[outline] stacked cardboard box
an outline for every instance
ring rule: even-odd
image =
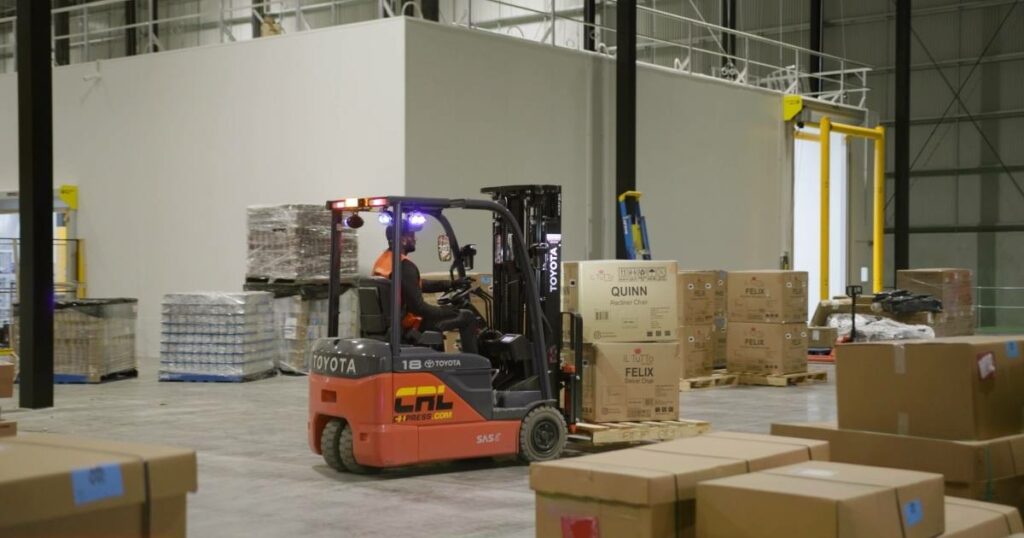
[[[783,435],[829,440],[834,460],[938,473],[944,474],[946,494],[1024,507],[1024,368],[1021,355],[1024,338],[967,336],[918,341],[848,344],[836,347],[838,424],[775,424],[771,432]]]
[[[9,398],[13,397],[13,386],[15,366],[10,363],[0,362],[0,398]]]
[[[693,378],[711,375],[714,365],[715,349],[717,342],[717,333],[715,329],[715,313],[718,273],[713,271],[680,271],[677,275],[678,316],[680,352],[681,378]]]
[[[71,301],[57,301],[54,312],[54,374],[64,381],[97,383],[110,374],[134,370],[137,366],[135,343],[137,312],[137,299],[83,299]],[[20,349],[17,310],[12,334],[15,353]]]
[[[280,351],[277,334],[273,321],[273,295],[266,292],[244,292],[238,293],[207,292],[170,294],[164,296],[162,308],[162,322],[160,380],[193,380],[220,379],[238,381],[272,371]]]
[[[677,262],[649,261],[585,261],[563,263],[562,310],[578,314],[582,317],[584,329],[583,386],[583,419],[593,421],[661,420],[678,418],[678,327],[676,285]]]
[[[0,505],[0,536],[11,538],[23,537],[94,536],[184,538],[186,534],[186,494],[197,490],[196,452],[186,449],[35,433],[22,433],[0,437],[0,450],[3,454],[4,472],[0,474],[0,487],[4,500]]]
[[[872,538],[881,536],[931,538],[942,535],[945,528],[945,506],[941,476],[937,474],[838,463],[814,461],[701,482],[696,486],[697,508],[697,536],[703,538],[757,538],[769,536],[800,538]]]
[[[823,442],[752,434],[717,432],[695,437],[634,448],[532,465],[530,469],[530,486],[536,493],[536,535],[540,538],[574,536],[626,536],[640,538],[693,537],[696,522],[694,516],[699,504],[695,499],[695,486],[702,481],[815,460],[828,460],[828,444]]]
[[[275,297],[273,302],[274,324],[279,333],[278,338],[280,350],[276,363],[279,370],[291,373],[307,373],[313,342],[318,339],[327,337],[328,307],[327,297],[305,293],[299,293],[294,295]],[[338,338],[355,338],[359,336],[358,313],[358,294],[356,289],[349,289],[341,294],[339,301],[339,325]]]
[[[730,372],[774,375],[807,371],[807,273],[798,271],[740,271],[728,273],[727,296],[727,367]]]
[[[322,205],[295,205],[249,206],[248,211],[248,238],[247,277],[277,280],[319,280],[327,278],[329,265],[331,213]],[[358,242],[355,230],[346,227],[341,230],[342,235],[341,270],[342,275],[354,275],[358,273]]]
[[[942,268],[932,269],[897,270],[896,287],[913,293],[930,295],[942,301],[943,309],[941,313],[923,313],[910,316],[904,321],[898,317],[896,319],[905,323],[930,325],[935,331],[936,336],[953,336],[974,334],[976,323],[973,294],[973,273],[967,269]]]

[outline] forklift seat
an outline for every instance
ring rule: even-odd
[[[391,307],[391,280],[386,278],[373,276],[366,278],[360,279],[358,293],[360,320],[360,329],[363,336],[389,342],[390,337]],[[436,346],[443,345],[444,339],[441,333],[434,331],[421,332],[413,328],[403,333],[403,342],[424,346]]]

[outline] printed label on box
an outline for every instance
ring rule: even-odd
[[[600,538],[597,518],[592,516],[561,516],[561,534],[562,538]]]
[[[123,483],[121,469],[119,464],[104,464],[95,467],[75,470],[71,472],[71,478],[74,500],[76,505],[80,505],[123,495]]]
[[[977,359],[978,363],[979,377],[983,380],[987,379],[993,376],[995,372],[995,360],[993,352],[986,352],[979,355]]]

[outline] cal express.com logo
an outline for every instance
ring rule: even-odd
[[[425,386],[401,387],[396,389],[394,402],[395,422],[400,423],[411,421],[448,420],[453,419],[453,412],[454,402],[445,400],[446,385],[429,385]]]

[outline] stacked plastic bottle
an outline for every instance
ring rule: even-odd
[[[167,381],[240,381],[260,377],[273,371],[275,361],[280,351],[277,332],[274,325],[273,296],[266,292],[196,292],[165,295],[162,304],[161,354],[160,379]]]

